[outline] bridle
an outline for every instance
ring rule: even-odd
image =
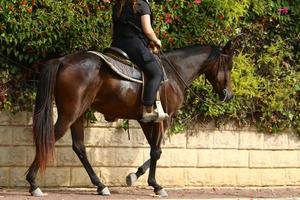
[[[159,57],[161,57],[165,59],[168,64],[175,73],[184,86],[187,88],[189,87],[189,84],[185,81],[172,63],[165,55],[160,49],[159,51]],[[218,74],[223,63],[225,59],[230,57],[231,56],[226,54],[220,53],[218,60],[219,58],[219,60],[215,62],[218,62],[218,69],[217,74]],[[222,91],[224,96],[223,100],[220,102],[225,102],[228,98],[229,97],[229,93],[227,88],[224,88]],[[192,94],[196,96],[201,101],[205,103],[209,103],[201,97],[192,90],[191,89]],[[204,75],[205,73],[208,69],[208,68],[203,71]],[[224,72],[226,71],[224,67]]]

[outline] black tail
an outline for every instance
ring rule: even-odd
[[[36,96],[34,113],[33,120],[33,137],[35,142],[36,148],[36,156],[35,160],[37,165],[41,170],[42,172],[45,171],[48,159],[53,157],[53,150],[55,141],[54,137],[53,114],[53,105],[52,98],[56,82],[57,73],[60,65],[60,62],[57,58],[48,62],[42,66],[42,70],[39,79],[39,83],[37,92]]]

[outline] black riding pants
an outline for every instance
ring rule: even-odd
[[[111,46],[117,47],[121,49],[128,54],[132,62],[133,62],[144,72],[146,76],[146,80],[144,90],[143,101],[143,105],[147,106],[151,106],[154,104],[156,97],[156,93],[159,87],[160,83],[163,78],[163,72],[157,61],[154,56],[146,46],[142,40],[138,37],[134,38],[122,38],[114,39]]]

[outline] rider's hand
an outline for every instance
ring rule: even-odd
[[[154,41],[155,45],[159,47],[160,49],[162,45],[161,40],[158,39]]]

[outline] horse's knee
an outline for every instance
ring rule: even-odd
[[[158,149],[151,149],[150,156],[152,158],[156,160],[160,159],[160,157],[162,152],[160,148]]]

